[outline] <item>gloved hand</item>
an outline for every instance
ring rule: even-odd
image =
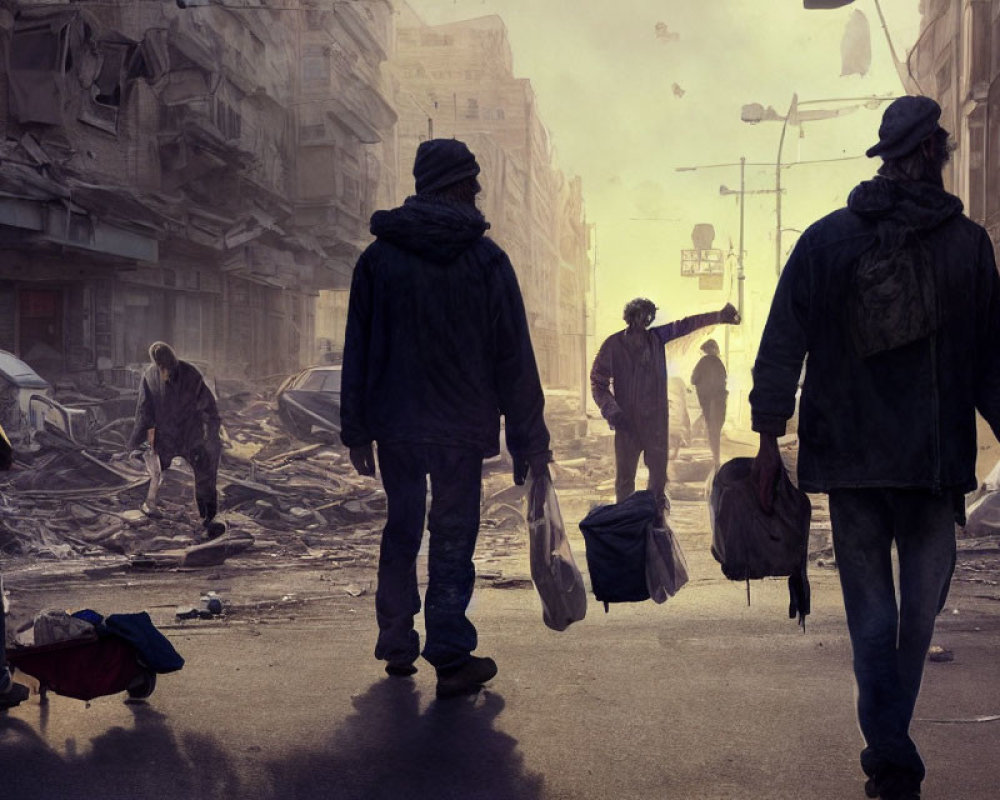
[[[740,324],[741,320],[741,316],[735,307],[731,303],[727,303],[720,311],[721,319],[724,324]]]
[[[629,427],[626,415],[621,408],[616,406],[609,414],[607,418],[609,425],[612,430],[625,430]]]
[[[366,445],[351,447],[349,455],[352,464],[359,475],[373,477],[376,475],[375,459],[372,443]]]
[[[513,480],[516,485],[523,485],[527,477],[529,470],[533,478],[537,479],[548,474],[548,464],[552,459],[550,450],[528,456],[513,456]]]
[[[759,450],[751,465],[750,480],[755,489],[758,501],[763,511],[768,514],[773,512],[774,502],[778,483],[783,465],[776,435],[761,433]]]

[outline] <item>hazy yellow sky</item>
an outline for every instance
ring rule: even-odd
[[[739,187],[738,167],[677,173],[676,167],[740,161],[775,162],[782,123],[767,122],[752,126],[740,121],[741,106],[756,101],[785,114],[794,92],[804,101],[905,93],[891,60],[873,0],[862,0],[838,10],[805,11],[800,0],[485,0],[410,0],[411,6],[430,24],[497,13],[504,19],[510,35],[516,75],[532,80],[543,120],[550,131],[559,168],[582,177],[589,221],[597,223],[597,339],[621,327],[620,308],[634,295],[650,296],[661,308],[660,322],[722,305],[731,293],[698,291],[696,279],[680,277],[680,249],[691,247],[690,231],[697,222],[710,222],[716,227],[716,248],[738,242],[738,199],[719,195],[720,184]],[[842,204],[853,185],[872,174],[878,164],[864,158],[823,165],[805,165],[784,171],[783,228],[799,229]],[[823,121],[787,129],[783,162],[859,156],[875,141],[883,107]],[[750,321],[759,326],[773,287],[775,269],[774,194],[746,196],[746,286]],[[841,77],[840,39],[855,9],[864,13],[871,25],[872,65],[868,75]],[[919,32],[919,0],[881,0],[896,50],[903,58]],[[774,168],[747,168],[747,190],[774,188]],[[783,235],[783,250],[788,251],[798,235],[792,229]],[[659,22],[674,36],[656,36]],[[842,104],[829,103],[804,108],[831,108]]]

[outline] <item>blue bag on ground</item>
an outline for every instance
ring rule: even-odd
[[[111,614],[104,619],[103,626],[104,630],[126,641],[133,647],[144,664],[152,671],[158,673],[168,673],[181,669],[184,664],[184,660],[169,641],[153,624],[147,612],[124,614]]]
[[[572,623],[584,619],[586,612],[586,588],[572,555],[551,478],[547,475],[537,479],[529,475],[526,482],[527,508],[527,519],[529,530],[529,550],[531,577],[542,603],[544,623],[553,630],[563,631]]]

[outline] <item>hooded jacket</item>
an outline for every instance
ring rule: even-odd
[[[485,458],[499,453],[499,415],[505,416],[506,441],[510,453],[521,458],[547,452],[550,438],[543,419],[544,399],[516,276],[506,253],[483,233],[490,227],[475,206],[417,195],[407,199],[400,208],[376,212],[371,219],[371,233],[377,238],[362,254],[353,273],[347,318],[341,397],[342,442],[350,448],[373,442],[455,445],[477,448]]]
[[[163,382],[157,364],[151,364],[146,369],[140,386],[135,425],[129,443],[130,450],[139,447],[146,439],[147,430],[155,428],[155,450],[163,460],[176,455],[187,456],[198,447],[206,446],[214,450],[220,449],[220,419],[215,399],[198,370],[188,362],[180,360],[170,372],[167,382]]]
[[[754,386],[750,396],[753,429],[781,436],[793,412],[803,361],[808,359],[799,404],[799,485],[807,491],[868,487],[902,487],[963,492],[976,488],[976,409],[1000,435],[1000,283],[991,242],[985,230],[964,216],[960,200],[930,183],[896,181],[878,177],[855,187],[846,206],[811,225],[800,238],[779,280],[754,367]],[[902,262],[916,278],[867,286],[861,279],[895,264],[871,256],[905,242],[915,243],[921,257]],[[887,322],[881,334],[891,340],[894,328],[905,329],[898,345],[864,348],[860,342],[857,308],[882,308]],[[929,297],[929,331],[910,330],[922,297]]]

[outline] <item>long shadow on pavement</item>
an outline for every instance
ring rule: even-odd
[[[76,753],[76,740],[66,741],[66,754],[56,753],[30,723],[6,715],[0,718],[0,798],[38,800],[133,800],[150,798],[161,799],[235,800],[243,796],[238,778],[218,745],[209,737],[191,734],[178,741],[170,729],[167,717],[146,704],[129,704],[134,717],[134,728],[115,727],[91,740],[86,754]]]
[[[501,695],[485,691],[477,697],[434,701],[421,713],[418,693],[413,682],[403,679],[384,679],[353,700],[355,710],[333,734],[329,742],[270,766],[276,798],[283,800],[424,800],[540,800],[543,777],[525,772],[517,740],[493,727],[505,704]]]

